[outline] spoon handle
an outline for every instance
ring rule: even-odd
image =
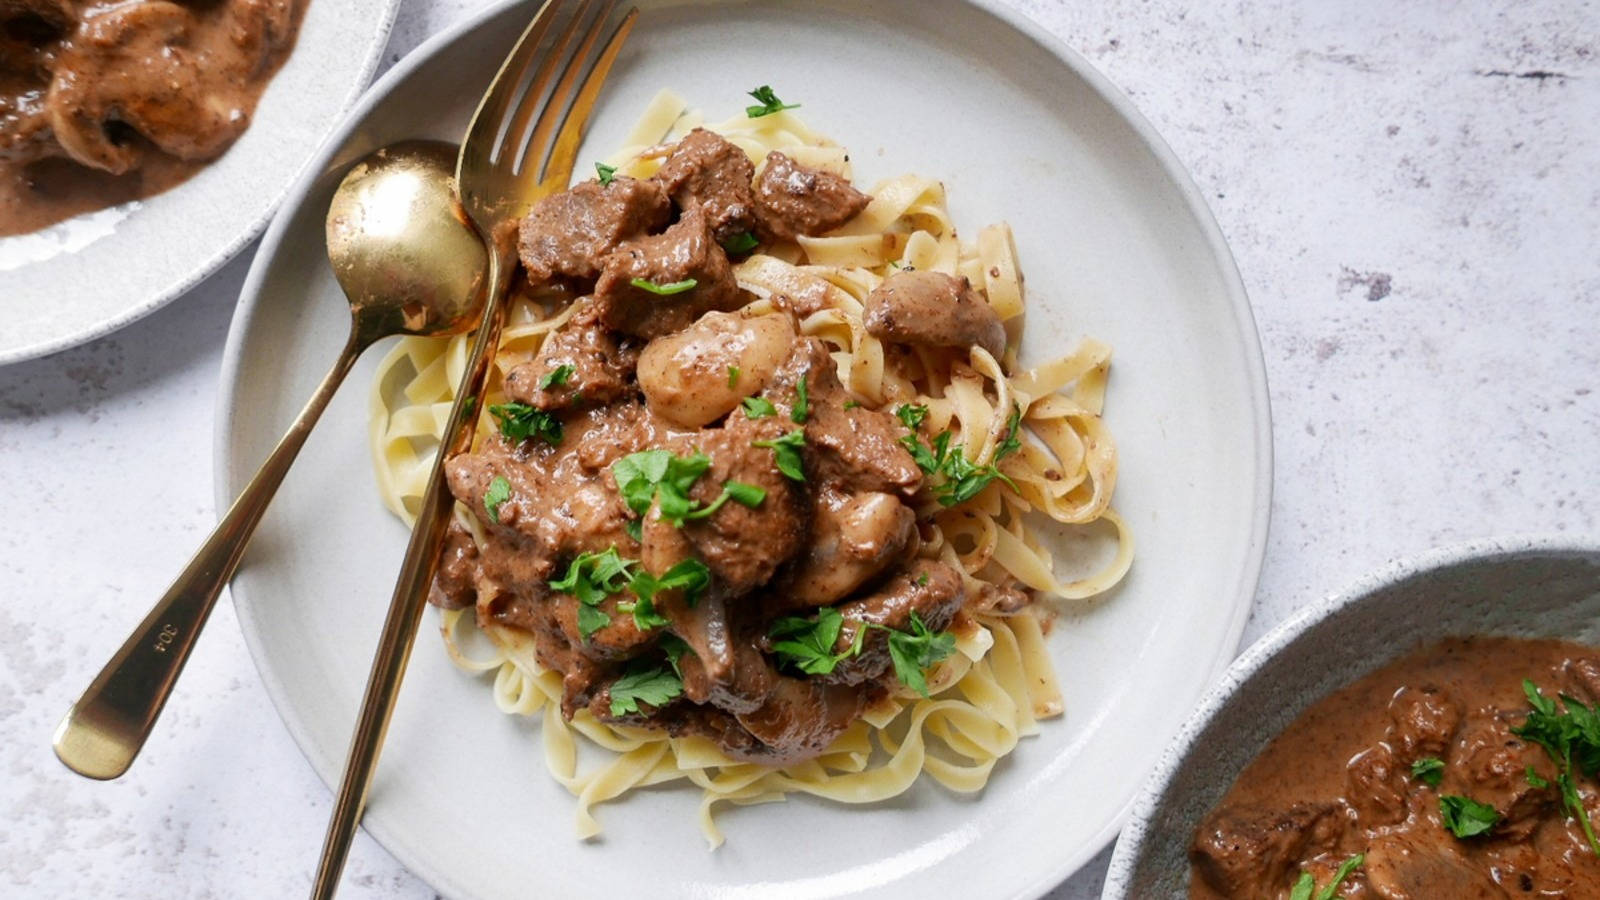
[[[84,776],[103,780],[116,778],[127,770],[147,739],[221,591],[234,572],[254,530],[312,428],[368,341],[354,327],[341,355],[278,444],[193,558],[62,720],[52,740],[56,755],[67,767]]]

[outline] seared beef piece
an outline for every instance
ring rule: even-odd
[[[592,180],[539,200],[520,224],[519,254],[529,281],[538,284],[558,276],[589,280],[599,274],[604,258],[624,242],[667,225],[672,210],[665,187],[654,181],[619,176],[606,186]]]
[[[491,622],[532,633],[537,660],[546,668],[562,673],[563,686],[562,713],[568,719],[578,709],[586,705],[616,667],[616,663],[594,658],[578,650],[552,616],[549,606],[542,597],[536,601],[508,594],[499,596],[480,608],[480,622]]]
[[[833,652],[844,652],[852,646],[857,632],[868,623],[907,633],[912,631],[911,615],[914,611],[931,632],[940,632],[949,626],[965,597],[960,574],[942,562],[916,561],[872,594],[843,604],[836,608],[845,620]],[[891,664],[887,633],[881,628],[868,628],[860,652],[840,662],[830,675],[818,677],[820,681],[853,685],[874,679],[888,671]]]
[[[846,493],[887,492],[910,498],[921,485],[922,473],[910,455],[898,441],[905,431],[894,415],[860,406],[844,409],[844,403],[850,399],[838,380],[835,364],[820,339],[809,338],[796,342],[793,352],[779,369],[763,395],[782,410],[791,410],[798,399],[797,385],[803,378],[807,384],[808,404],[805,454],[808,480],[817,489],[828,485]]]
[[[760,752],[747,756],[744,760],[776,765],[799,762],[816,756],[837,738],[859,715],[872,695],[868,692],[840,685],[823,684],[811,679],[800,679],[779,675],[774,678],[770,691],[761,706],[752,712],[737,716],[739,723],[760,742]]]
[[[980,345],[997,359],[1004,353],[1006,342],[1005,330],[997,314],[965,277],[955,277],[939,272],[918,270],[897,272],[889,277],[870,293],[864,306],[864,324],[869,334],[885,341],[934,347],[967,348]]]
[[[908,548],[915,550],[915,513],[892,494],[873,492],[846,494],[829,487],[816,492],[810,537],[802,554],[769,597],[770,610],[775,613],[834,604],[904,557]]]
[[[584,477],[571,466],[544,467],[536,464],[555,455],[548,446],[537,442],[515,459],[501,441],[488,441],[479,452],[456,457],[446,464],[447,480],[455,497],[468,505],[492,532],[501,535],[513,532],[530,544],[516,553],[486,553],[483,562],[486,572],[501,555],[524,567],[539,565],[528,573],[534,580],[546,580],[556,557],[574,556],[585,551],[599,553],[614,545],[624,552],[635,545],[625,530],[629,513],[607,477]],[[511,497],[497,506],[497,522],[490,518],[483,499],[495,477],[504,477],[510,486]],[[511,581],[495,579],[509,588],[529,578],[523,577]]]
[[[808,500],[797,484],[777,471],[772,449],[752,446],[754,442],[780,439],[787,429],[775,416],[752,420],[742,415],[732,415],[723,428],[703,430],[693,441],[711,460],[711,466],[692,488],[691,497],[706,505],[715,502],[727,481],[737,481],[764,489],[767,497],[754,509],[730,498],[710,517],[686,522],[682,530],[692,548],[692,555],[709,566],[720,587],[731,595],[741,595],[769,581],[778,567],[795,555],[806,541],[811,510]]]
[[[1347,765],[1346,798],[1356,813],[1358,824],[1367,829],[1398,823],[1406,818],[1407,779],[1408,774],[1388,744],[1380,742],[1353,757]]]
[[[730,311],[742,305],[742,297],[723,249],[715,243],[705,216],[697,210],[691,210],[662,234],[638,238],[621,245],[606,258],[594,292],[602,307],[602,319],[606,326],[626,334],[648,339],[687,328],[699,315],[712,310]],[[695,286],[672,294],[659,294],[631,284],[637,278],[661,287],[693,279]]]
[[[1213,889],[1230,898],[1253,898],[1276,897],[1289,888],[1302,861],[1335,847],[1346,824],[1337,805],[1330,804],[1297,803],[1285,810],[1225,807],[1214,811],[1201,825],[1189,857],[1203,879]]]
[[[470,533],[453,518],[447,530],[441,557],[441,561],[429,593],[428,602],[442,609],[451,610],[470,608],[476,604],[476,579],[478,568],[478,551]]]
[[[755,185],[757,219],[763,236],[791,241],[801,235],[816,236],[839,227],[861,212],[871,200],[869,196],[853,188],[847,180],[834,174],[800,165],[780,152],[772,150],[766,158],[766,165]]]
[[[697,127],[682,139],[652,178],[662,183],[673,200],[682,209],[698,208],[705,216],[718,243],[724,243],[734,236],[752,231],[755,224],[755,201],[752,186],[754,167],[745,151],[715,133]]]
[[[1501,814],[1492,834],[1514,841],[1526,839],[1538,825],[1541,818],[1554,807],[1557,798],[1554,787],[1537,788],[1529,784],[1526,774],[1530,768],[1550,783],[1554,783],[1555,773],[1545,749],[1512,734],[1510,729],[1522,723],[1523,715],[1502,711],[1487,711],[1469,717],[1457,736],[1438,793],[1463,795],[1492,806]]]
[[[1425,757],[1442,757],[1460,723],[1461,711],[1455,700],[1443,691],[1432,687],[1418,689],[1403,687],[1392,697],[1388,710],[1392,722],[1389,740],[1401,763],[1408,765],[1417,759]]]
[[[1486,900],[1509,897],[1481,868],[1470,864],[1448,841],[1426,840],[1405,830],[1396,830],[1373,838],[1366,850],[1361,871],[1367,886],[1376,896],[1388,900],[1433,900],[1438,897],[1453,900]]]
[[[627,398],[636,392],[631,383],[641,348],[634,342],[619,338],[600,323],[600,308],[592,298],[585,297],[576,301],[573,315],[566,323],[549,335],[533,359],[512,369],[506,377],[505,390],[510,399],[547,411],[565,408],[576,404],[605,405]],[[562,366],[572,366],[571,372],[561,384],[540,388],[539,382]]]
[[[1600,662],[1589,658],[1577,658],[1567,662],[1562,671],[1569,686],[1566,693],[1580,698],[1587,697],[1590,706],[1600,703]]]

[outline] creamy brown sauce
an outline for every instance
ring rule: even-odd
[[[198,0],[182,3],[159,0],[0,0],[0,236],[28,233],[82,213],[157,194],[182,182],[225,151],[248,126],[261,93],[291,51],[307,0]]]
[[[1556,781],[1557,768],[1543,748],[1512,733],[1531,711],[1520,684],[1530,678],[1551,698],[1561,691],[1589,704],[1600,698],[1600,651],[1569,642],[1479,637],[1449,640],[1419,650],[1321,700],[1296,719],[1245,770],[1193,836],[1190,897],[1198,899],[1286,897],[1303,871],[1311,873],[1319,890],[1331,882],[1339,865],[1359,853],[1366,857],[1341,886],[1338,897],[1398,900],[1413,898],[1600,897],[1600,865],[1576,820],[1564,814],[1556,787],[1535,787],[1532,780]],[[1453,836],[1441,820],[1440,797],[1462,796],[1494,807],[1500,818],[1487,834],[1464,838]],[[1444,761],[1437,787],[1413,776],[1412,764],[1428,757]],[[1576,784],[1590,813],[1600,808],[1594,780],[1575,773]]]

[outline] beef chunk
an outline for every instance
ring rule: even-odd
[[[822,341],[812,338],[797,341],[788,359],[779,368],[763,395],[784,410],[797,403],[797,386],[803,378],[808,388],[808,416],[805,425],[808,481],[820,487],[829,486],[846,493],[887,492],[910,498],[921,485],[922,472],[898,440],[906,431],[892,414],[859,406],[843,408],[849,397],[838,380],[835,364]]]
[[[439,566],[429,593],[428,602],[440,608],[448,610],[464,609],[474,606],[477,597],[476,578],[478,571],[478,551],[470,533],[453,518],[447,530]]]
[[[602,319],[607,327],[631,335],[648,339],[685,329],[702,314],[711,310],[730,311],[742,305],[742,298],[725,253],[715,242],[704,214],[692,209],[664,233],[625,242],[606,258],[594,293],[602,306]],[[693,280],[694,286],[674,293],[661,294],[633,285],[635,278],[661,287]]]
[[[840,605],[838,610],[845,621],[834,649],[837,654],[851,647],[858,631],[869,623],[900,631],[911,632],[913,611],[930,630],[937,632],[948,627],[965,598],[961,577],[953,568],[938,562],[918,561],[893,578],[872,594]],[[858,684],[878,677],[890,669],[891,661],[888,646],[888,634],[880,628],[868,628],[859,654],[843,660],[829,676],[822,676],[819,681]]]
[[[1377,896],[1386,900],[1430,900],[1435,897],[1453,900],[1487,900],[1509,896],[1484,872],[1470,863],[1448,843],[1422,839],[1402,829],[1376,837],[1366,850],[1362,868],[1368,888]]]
[[[1571,687],[1566,693],[1580,698],[1587,697],[1590,706],[1600,703],[1600,664],[1589,658],[1579,658],[1567,661],[1562,670],[1566,681]]]
[[[1461,721],[1461,711],[1456,701],[1443,691],[1432,687],[1417,688],[1403,687],[1392,698],[1388,709],[1391,720],[1390,742],[1402,763],[1409,764],[1420,757],[1442,757]]]
[[[505,388],[510,399],[547,411],[569,407],[578,403],[603,405],[627,398],[636,392],[631,384],[641,348],[634,342],[620,338],[601,324],[599,305],[591,298],[582,298],[576,302],[572,318],[548,336],[534,359],[512,369],[506,377]],[[540,383],[562,366],[572,367],[565,380],[541,388]]]
[[[847,180],[834,174],[802,166],[780,152],[774,150],[766,157],[766,166],[756,183],[756,212],[761,232],[772,239],[793,240],[797,237],[819,235],[839,227],[861,212],[870,202],[870,197],[852,187]]]
[[[1523,716],[1505,711],[1470,716],[1456,739],[1440,788],[1440,794],[1460,794],[1495,807],[1501,817],[1494,830],[1494,835],[1511,840],[1526,839],[1557,802],[1554,787],[1536,788],[1528,783],[1526,773],[1530,768],[1552,784],[1556,775],[1547,754],[1540,746],[1523,740],[1509,731],[1521,722]]]
[[[965,277],[955,277],[934,271],[904,271],[892,275],[871,292],[865,304],[864,323],[868,333],[881,340],[934,347],[966,348],[979,345],[997,359],[1005,352],[1006,335],[999,317]]]
[[[1353,757],[1347,765],[1346,797],[1356,813],[1359,824],[1365,828],[1398,823],[1406,818],[1407,776],[1388,743],[1379,743]]]
[[[732,480],[765,489],[767,497],[754,509],[730,499],[711,517],[686,522],[683,531],[697,558],[706,563],[724,590],[739,595],[769,581],[778,567],[797,553],[806,539],[811,510],[807,500],[793,482],[778,471],[770,448],[752,446],[753,442],[778,439],[786,430],[775,416],[753,420],[735,414],[723,428],[703,430],[696,440],[701,451],[711,458],[711,467],[696,483],[691,496],[708,505],[716,500],[726,482]]]
[[[1334,847],[1345,825],[1335,804],[1297,803],[1285,810],[1225,807],[1215,811],[1202,823],[1190,852],[1191,862],[1208,885],[1225,896],[1242,898],[1275,897],[1287,888],[1301,861]]]
[[[653,178],[662,183],[673,200],[682,209],[698,208],[705,216],[718,243],[724,243],[736,235],[753,231],[755,223],[755,201],[752,186],[754,166],[743,150],[715,133],[697,127],[681,140]]]
[[[530,283],[542,283],[558,276],[589,280],[599,274],[604,258],[623,242],[667,225],[671,211],[666,189],[658,182],[618,176],[607,186],[591,180],[539,200],[520,224],[519,254]]]

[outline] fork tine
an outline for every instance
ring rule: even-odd
[[[539,115],[525,148],[519,146],[518,150],[524,152],[515,160],[519,174],[524,163],[543,164],[550,136],[555,130],[563,111],[569,104],[573,89],[588,64],[589,55],[600,36],[616,4],[615,0],[608,0],[600,6],[598,17],[587,27],[583,42],[564,67],[561,78],[551,91],[548,99],[539,111]],[[580,16],[586,18],[591,4],[587,4]]]
[[[578,150],[591,112],[610,70],[638,15],[635,7],[629,10],[617,25],[594,63],[570,108],[563,115],[561,128],[549,153],[539,179],[541,183],[559,181],[558,187],[564,187],[570,179]]]
[[[464,172],[487,167],[492,157],[500,127],[513,99],[517,96],[514,85],[528,71],[532,58],[540,46],[561,4],[558,0],[546,0],[532,19],[499,69],[474,114],[461,144],[462,151],[458,161],[456,175],[459,186]]]
[[[549,116],[549,111],[564,102],[564,92],[574,69],[581,63],[589,45],[587,40],[573,56],[568,52],[581,30],[592,32],[597,26],[585,24],[594,5],[593,0],[580,0],[574,13],[557,39],[544,55],[539,68],[507,117],[507,126],[493,157],[498,164],[514,175],[518,173],[528,143],[530,123],[536,131]],[[561,77],[552,90],[548,87],[559,72]]]

